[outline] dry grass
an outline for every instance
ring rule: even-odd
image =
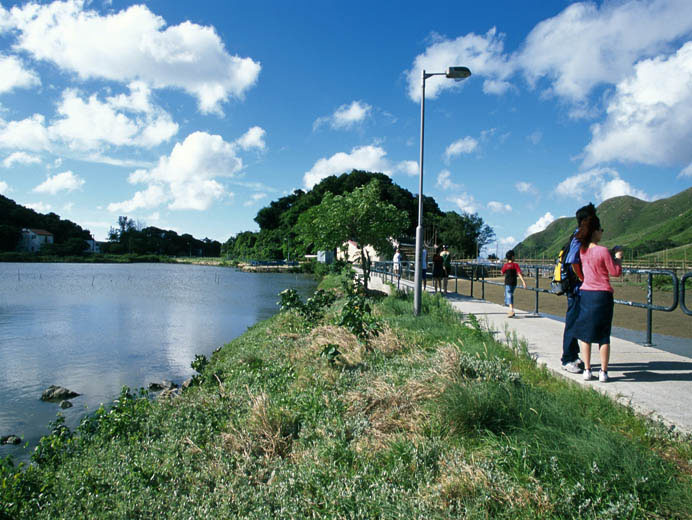
[[[224,446],[228,449],[243,453],[246,457],[253,456],[263,457],[269,459],[276,457],[285,457],[290,453],[295,433],[295,424],[284,410],[272,406],[266,393],[261,393],[257,396],[250,395],[248,420],[243,429],[232,427],[230,432],[221,434]]]
[[[365,390],[346,393],[345,400],[349,405],[349,413],[354,416],[365,415],[368,419],[369,426],[364,434],[356,442],[355,450],[359,451],[378,450],[386,447],[393,438],[403,434],[409,440],[414,441],[420,437],[421,427],[429,416],[423,405],[425,401],[429,400],[437,394],[437,388],[428,381],[409,381],[404,385],[398,386],[383,380],[379,379],[372,382]]]
[[[387,354],[392,354],[400,351],[406,347],[400,338],[390,326],[385,325],[379,335],[372,337],[369,341],[369,345],[371,349]]]
[[[347,367],[354,367],[361,364],[366,353],[366,347],[360,342],[356,336],[344,328],[333,325],[325,325],[316,328],[311,332],[307,339],[307,346],[299,353],[297,353],[299,357],[306,356],[312,359],[319,356],[324,349],[329,345],[336,346],[340,354],[335,360],[335,364]]]
[[[473,460],[469,462],[460,454],[453,454],[440,460],[440,475],[438,483],[434,488],[436,492],[430,499],[440,499],[446,507],[458,505],[462,503],[478,503],[475,499],[479,498],[489,509],[511,507],[521,509],[533,507],[544,513],[549,512],[551,508],[550,499],[535,479],[531,479],[530,489],[513,482],[509,476],[497,470],[490,469],[481,461]]]

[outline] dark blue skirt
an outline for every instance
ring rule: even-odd
[[[594,291],[582,290],[580,294],[579,310],[579,314],[576,325],[576,331],[575,336],[579,339],[587,343],[610,344],[610,338],[614,306],[613,293],[606,291]]]

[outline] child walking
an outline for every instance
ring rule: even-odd
[[[504,303],[509,306],[509,311],[507,316],[511,318],[515,316],[514,307],[514,291],[516,288],[518,276],[521,281],[525,290],[526,284],[523,278],[519,265],[513,261],[514,259],[514,250],[509,250],[506,254],[507,261],[502,267],[501,272],[505,278],[505,296]]]

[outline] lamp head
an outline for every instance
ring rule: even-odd
[[[457,66],[453,67],[448,67],[445,75],[447,78],[451,78],[457,80],[462,80],[467,78],[471,76],[471,72],[469,68],[461,66]]]

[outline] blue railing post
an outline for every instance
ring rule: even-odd
[[[455,293],[459,294],[458,287],[458,263],[456,264],[454,264],[455,278]]]
[[[535,306],[534,313],[532,313],[536,316],[539,315],[539,290],[538,292],[539,286],[539,268],[540,267],[536,266],[535,277]]]
[[[473,298],[474,294],[474,282],[475,268],[475,264],[471,264],[471,277],[470,275],[471,280],[470,293],[470,297]]]
[[[647,302],[648,306],[647,311],[647,320],[646,341],[643,345],[649,347],[653,346],[652,339],[652,319],[653,311],[652,307],[653,301],[653,287],[652,289],[653,274],[649,271],[647,278]]]

